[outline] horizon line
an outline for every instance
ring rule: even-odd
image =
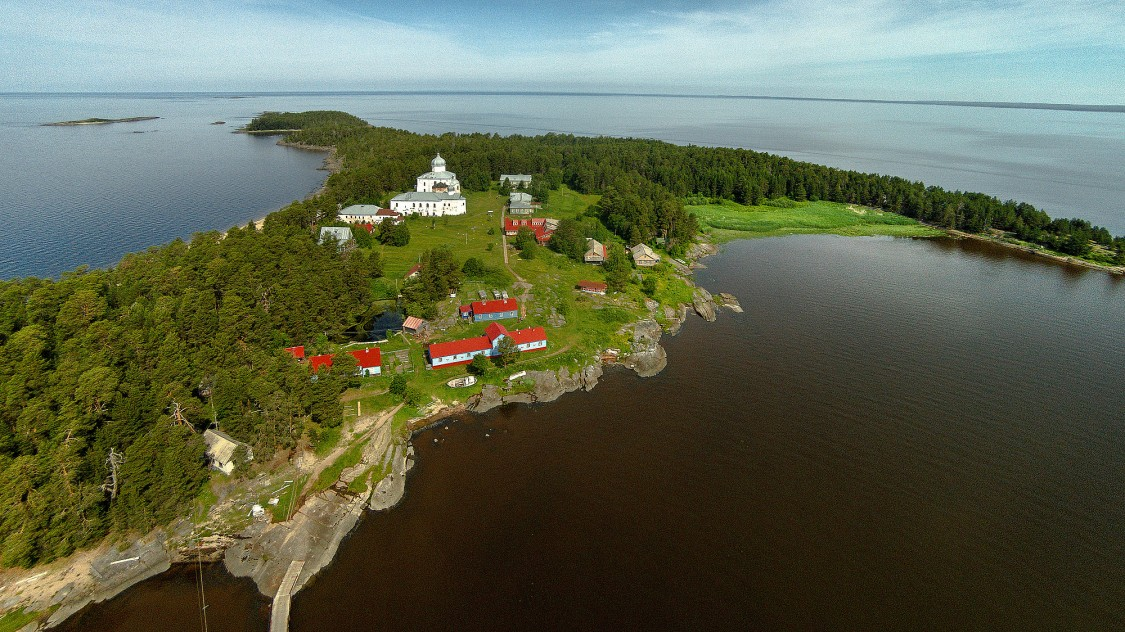
[[[795,101],[933,106],[1068,111],[1107,113],[1125,113],[1125,104],[1083,104],[1042,102],[900,99],[853,98],[835,97],[808,97],[781,95],[704,94],[625,92],[506,90],[323,90],[237,91],[217,90],[213,91],[152,91],[0,92],[0,97],[13,96],[111,96],[134,95],[210,95],[230,98],[266,96],[333,95],[355,95],[482,96],[529,96],[663,98]]]

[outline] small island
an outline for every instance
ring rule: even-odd
[[[114,119],[98,118],[90,118],[78,120],[46,123],[42,126],[71,126],[94,125],[104,125],[116,123],[128,123],[155,120],[161,118],[157,116],[142,116],[140,117],[131,117]]]

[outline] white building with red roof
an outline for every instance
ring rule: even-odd
[[[482,301],[476,301],[460,307],[459,311],[462,317],[471,318],[474,322],[491,321],[519,317],[519,306],[517,300],[513,298]]]
[[[356,358],[357,364],[357,371],[359,375],[368,376],[379,375],[381,372],[381,351],[377,346],[357,351],[348,351],[349,354]]]
[[[520,352],[528,352],[547,349],[547,337],[543,327],[534,327],[510,331],[498,323],[490,323],[483,336],[429,345],[426,352],[433,369],[470,363],[478,355],[489,357],[499,355],[499,344],[506,337],[515,343]]]

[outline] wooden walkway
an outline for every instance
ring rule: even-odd
[[[287,632],[288,628],[290,608],[293,588],[303,568],[304,560],[293,560],[290,565],[278,589],[273,601],[270,628],[270,632]]]

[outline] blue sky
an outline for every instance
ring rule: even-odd
[[[492,89],[622,91],[904,99],[947,99],[1119,104],[1125,101],[1125,7],[1120,0],[800,0],[594,1],[590,0],[381,2],[353,0],[218,0],[180,1],[0,0],[0,91],[172,91]]]

